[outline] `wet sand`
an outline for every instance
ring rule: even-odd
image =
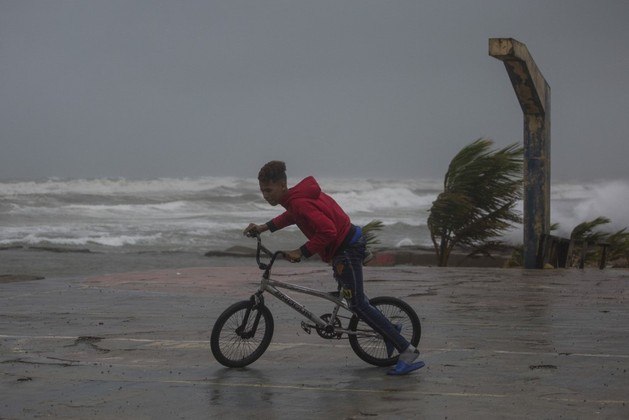
[[[60,270],[39,280],[26,278],[0,284],[0,419],[48,417],[57,418],[267,418],[467,418],[627,418],[629,414],[629,339],[628,270],[554,270],[534,271],[488,268],[366,267],[366,290],[371,296],[391,295],[403,298],[419,312],[423,330],[419,348],[428,366],[406,377],[387,377],[384,369],[367,365],[354,355],[346,340],[324,340],[299,328],[300,316],[275,300],[267,299],[277,324],[271,346],[260,359],[246,369],[226,369],[214,361],[209,350],[209,336],[214,320],[229,304],[248,297],[256,288],[260,272],[249,264],[221,267],[201,257],[194,268],[188,260],[101,262],[72,271],[59,259],[17,274],[36,276],[47,268]],[[276,273],[285,280],[327,290],[333,288],[328,266],[320,264],[298,265],[283,264]],[[302,295],[295,296],[310,308],[327,313],[329,306]]]

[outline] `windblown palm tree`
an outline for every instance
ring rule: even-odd
[[[438,259],[439,266],[446,266],[451,252],[456,245],[471,249],[473,253],[484,253],[501,242],[493,240],[514,224],[521,223],[521,217],[514,207],[522,195],[522,180],[523,148],[514,144],[498,151],[489,151],[493,143],[490,139],[478,139],[461,150],[452,160],[444,179],[444,190],[432,204],[428,221],[431,237]]]
[[[627,227],[609,235],[606,239],[610,246],[610,253],[609,260],[612,261],[617,260],[621,258],[625,258],[625,264],[629,262],[629,232],[627,232]]]
[[[595,243],[606,239],[610,234],[594,230],[598,227],[610,223],[610,219],[606,217],[600,216],[592,220],[580,223],[572,230],[570,238],[575,241],[595,244]]]
[[[604,243],[609,246],[608,260],[613,261],[622,258],[629,260],[629,234],[626,227],[616,232],[612,233],[603,232],[596,229],[611,222],[608,217],[600,216],[595,219],[578,224],[572,231],[570,237],[574,244],[574,252],[580,255],[578,265],[583,266],[590,264],[600,259],[601,248],[596,246]]]

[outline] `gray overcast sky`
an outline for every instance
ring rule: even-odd
[[[581,1],[545,0],[422,1],[318,0],[252,1],[0,0],[0,180],[58,177],[122,177],[135,178],[221,175],[255,177],[260,166],[270,159],[286,159],[290,175],[441,178],[451,158],[462,147],[479,137],[490,137],[500,146],[522,141],[522,114],[502,62],[488,56],[489,37],[513,37],[526,44],[552,89],[552,181],[628,179],[629,87],[629,1],[622,0]]]

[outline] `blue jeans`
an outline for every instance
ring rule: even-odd
[[[365,239],[362,237],[353,244],[348,246],[341,252],[334,256],[332,263],[335,278],[341,287],[343,295],[347,300],[351,309],[355,312],[357,316],[393,345],[400,353],[408,348],[409,342],[398,332],[390,321],[376,308],[371,305],[364,293],[362,265],[366,250]]]

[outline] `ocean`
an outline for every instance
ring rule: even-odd
[[[203,253],[210,251],[222,251],[234,246],[254,246],[254,241],[242,236],[242,231],[250,222],[263,223],[280,213],[282,207],[272,207],[262,199],[256,180],[230,177],[205,177],[201,178],[165,178],[145,180],[110,179],[52,179],[40,181],[0,182],[0,248],[69,248],[104,253],[182,252]],[[381,220],[385,226],[378,235],[381,247],[432,246],[426,222],[431,204],[442,189],[442,180],[426,180],[333,179],[319,178],[319,183],[350,215],[354,223],[363,225],[374,219]],[[561,183],[552,186],[551,221],[560,224],[560,234],[568,234],[576,224],[602,215],[613,219],[608,230],[616,230],[629,225],[629,183],[625,181],[602,181],[590,183]],[[299,246],[305,240],[297,228],[289,228],[265,237],[270,248],[283,249]],[[513,244],[522,242],[521,228],[506,232],[504,239]],[[299,181],[289,179],[289,186]]]

